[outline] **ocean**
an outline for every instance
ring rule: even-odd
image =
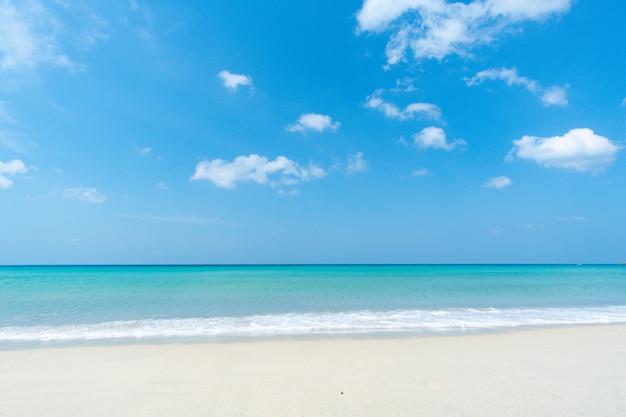
[[[618,323],[626,323],[626,266],[610,265],[286,265],[282,266],[0,266],[0,346],[93,343],[152,341],[213,340],[280,336],[410,334],[452,334],[462,332],[515,330],[534,327]]]

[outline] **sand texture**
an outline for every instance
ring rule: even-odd
[[[526,416],[609,417],[626,416],[626,324],[522,331],[499,334],[422,337],[254,341],[221,343],[171,344],[139,344],[120,346],[91,346],[0,351],[0,416],[78,416],[127,417],[220,416],[273,417],[424,416],[489,417]]]

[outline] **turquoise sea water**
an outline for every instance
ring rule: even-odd
[[[200,338],[255,336],[400,332],[453,332],[492,329],[508,329],[537,326],[626,322],[626,266],[516,265],[432,265],[354,266],[0,266],[0,343],[65,341]]]

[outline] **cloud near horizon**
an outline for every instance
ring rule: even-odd
[[[447,142],[446,134],[444,130],[438,127],[430,126],[432,127],[427,127],[412,136],[416,145],[421,148],[427,148],[440,149],[450,151],[458,147],[464,147],[468,144],[462,139],[457,139],[451,142]]]
[[[519,75],[516,68],[502,68],[498,69],[489,69],[478,72],[475,76],[465,79],[467,86],[476,86],[481,84],[487,80],[502,80],[509,86],[516,85],[520,85],[524,87],[529,91],[541,97],[542,103],[546,106],[556,105],[563,106],[568,106],[567,94],[565,88],[558,86],[552,86],[546,89],[540,86],[537,81]]]
[[[240,74],[234,74],[227,70],[223,70],[218,73],[218,77],[222,80],[224,87],[233,91],[237,90],[239,86],[252,86],[253,82],[252,77],[248,75]]]
[[[280,185],[294,185],[304,182],[325,177],[327,173],[319,166],[311,163],[305,168],[283,156],[278,156],[275,160],[271,161],[266,157],[255,154],[245,156],[238,156],[231,163],[222,159],[204,160],[197,164],[190,181],[207,180],[222,188],[234,189],[237,182],[251,181],[261,185],[269,185],[274,187]],[[271,175],[279,178],[275,180],[270,180]]]
[[[564,135],[545,138],[533,136],[524,136],[520,139],[513,141],[514,146],[506,157],[507,161],[512,161],[516,159],[525,159],[532,160],[545,167],[553,167],[595,174],[601,173],[615,161],[618,152],[622,147],[602,136],[595,134],[593,130],[586,128],[572,129]]]
[[[331,116],[313,113],[305,113],[300,116],[295,124],[289,125],[287,126],[286,130],[290,132],[301,132],[303,133],[308,130],[312,130],[320,132],[327,130],[335,131],[340,127],[340,122],[333,122]]]
[[[357,12],[358,32],[391,32],[386,48],[387,66],[393,65],[406,60],[406,50],[411,50],[415,59],[433,58],[440,60],[449,55],[469,56],[471,50],[481,45],[491,44],[504,35],[513,32],[517,25],[525,21],[540,21],[552,15],[564,13],[570,9],[572,0],[475,0],[467,3],[459,2],[448,3],[444,0],[398,0],[391,2],[384,0],[365,0],[361,9]]]
[[[27,173],[28,169],[22,161],[18,159],[14,159],[7,162],[0,161],[0,189],[7,189],[13,185],[13,181],[6,177],[8,176],[12,176],[16,174],[22,174]]]

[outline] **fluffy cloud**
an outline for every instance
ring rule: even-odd
[[[478,85],[487,80],[503,80],[508,86],[519,85],[524,87],[531,92],[541,96],[542,103],[547,106],[553,105],[566,106],[568,103],[565,89],[563,87],[553,86],[546,89],[540,86],[538,82],[524,76],[520,76],[515,68],[503,68],[499,69],[491,69],[480,71],[473,77],[465,79],[467,86],[473,86]]]
[[[361,172],[367,172],[370,168],[369,163],[363,159],[363,152],[356,152],[356,153],[348,155],[347,159],[347,163],[345,169],[346,174],[350,175]]]
[[[204,160],[198,163],[190,180],[209,180],[219,187],[233,189],[237,182],[250,181],[263,185],[275,186],[280,185],[293,185],[326,176],[326,172],[320,167],[312,163],[306,168],[302,168],[296,163],[283,156],[278,156],[275,160],[271,161],[266,157],[255,154],[247,156],[238,156],[231,162],[220,159]],[[270,180],[271,175],[279,178],[276,180]]]
[[[24,163],[21,160],[16,159],[6,162],[0,161],[0,189],[6,189],[10,187],[14,183],[6,176],[11,176],[17,174],[22,174],[28,171]]]
[[[428,148],[441,149],[449,151],[459,146],[465,146],[466,142],[461,139],[457,139],[451,142],[448,142],[444,130],[440,128],[431,126],[423,129],[422,131],[413,135],[414,143],[421,148]]]
[[[571,130],[562,136],[543,138],[532,136],[524,136],[520,139],[513,141],[514,146],[507,156],[507,160],[512,162],[515,158],[532,160],[545,167],[554,167],[597,174],[603,171],[613,163],[620,148],[617,144],[604,137],[597,135],[589,128],[582,128]]]
[[[404,120],[413,118],[417,115],[421,114],[429,118],[437,120],[441,118],[441,110],[437,105],[429,103],[412,103],[401,109],[394,104],[384,101],[376,92],[374,94],[368,97],[364,105],[364,107],[378,110],[384,113],[386,117]]]
[[[386,48],[387,62],[392,65],[404,60],[408,49],[412,51],[416,59],[429,58],[441,59],[450,54],[466,55],[477,46],[492,43],[504,33],[511,32],[517,24],[527,20],[540,20],[554,14],[567,12],[571,5],[572,0],[476,0],[468,2],[457,2],[449,3],[444,0],[365,0],[362,7],[357,13],[358,29],[362,32],[391,32],[391,36]]]
[[[73,199],[83,202],[90,203],[102,203],[106,200],[107,196],[97,191],[97,189],[93,188],[77,187],[79,188],[73,188],[65,189],[63,193],[64,198]]]
[[[485,184],[486,187],[500,189],[511,185],[513,181],[509,178],[505,176],[497,176],[499,177],[495,177],[489,178]]]
[[[0,2],[0,69],[7,71],[18,71],[24,69],[31,70],[43,64],[59,67],[63,67],[73,71],[83,67],[71,61],[63,51],[57,39],[59,23],[38,1],[17,1],[5,0]]]
[[[227,70],[223,70],[218,73],[218,77],[222,80],[224,87],[234,91],[240,86],[252,86],[253,81],[251,76],[247,75],[239,74],[234,74]]]
[[[547,106],[553,105],[566,106],[568,105],[567,95],[565,89],[561,87],[557,86],[552,86],[543,92],[541,99],[543,104]]]
[[[320,132],[327,130],[335,131],[340,127],[340,122],[333,122],[331,116],[313,113],[306,113],[301,115],[295,124],[288,125],[286,129],[290,132],[304,132],[307,130],[314,130]]]

